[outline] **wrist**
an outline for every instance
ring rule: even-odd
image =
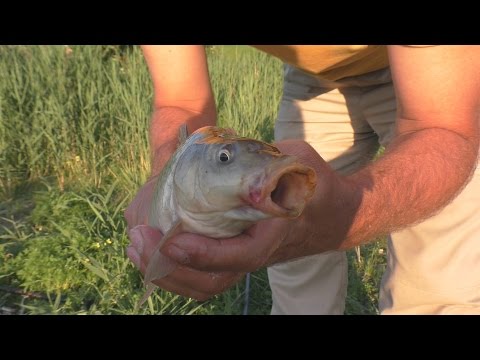
[[[178,147],[179,143],[179,128],[186,123],[189,134],[202,126],[215,124],[215,116],[211,116],[206,113],[199,113],[180,107],[169,106],[167,107],[155,107],[151,119],[149,136],[151,152],[151,176],[158,175],[165,164]]]
[[[357,214],[362,202],[362,196],[361,185],[347,177],[340,175],[336,172],[326,163],[317,162],[311,165],[315,170],[317,174],[317,186],[315,194],[306,210],[304,219],[299,225],[301,230],[306,231],[305,237],[310,243],[312,249],[312,253],[322,253],[326,251],[331,251],[346,250],[355,246],[359,240]]]

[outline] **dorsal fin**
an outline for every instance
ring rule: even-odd
[[[188,137],[188,131],[187,126],[188,125],[184,124],[180,126],[179,131],[179,145],[181,145],[185,142]]]

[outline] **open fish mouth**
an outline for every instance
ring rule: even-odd
[[[263,176],[257,177],[256,181],[249,187],[248,201],[251,206],[267,214],[274,216],[293,218],[298,217],[302,212],[307,202],[313,195],[316,184],[316,175],[313,169],[298,163],[294,156],[285,156],[270,167]]]

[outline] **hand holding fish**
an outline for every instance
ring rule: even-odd
[[[149,226],[134,227],[130,233],[133,247],[129,247],[128,256],[145,275],[146,284],[152,283],[172,292],[202,300],[221,292],[242,278],[245,273],[272,264],[333,249],[335,245],[318,242],[318,235],[311,228],[323,215],[326,220],[330,216],[318,212],[318,202],[327,196],[333,173],[320,156],[305,141],[289,140],[276,144],[281,151],[270,145],[226,134],[219,138],[214,132],[213,137],[197,136],[195,141],[213,149],[203,154],[204,158],[212,157],[215,167],[211,168],[199,158],[201,166],[195,167],[193,161],[181,160],[189,166],[175,168],[176,175],[185,182],[192,175],[193,181],[181,191],[179,184],[173,185],[165,178],[158,181],[162,188],[154,190],[154,205],[150,215]],[[230,179],[222,176],[216,168],[221,167],[236,155],[237,165],[229,169]],[[179,151],[173,156],[166,168],[180,162]],[[320,177],[317,192],[313,193],[316,177]],[[201,178],[205,183],[205,187],[196,175],[199,168],[202,172]],[[193,152],[186,152],[188,156],[199,155],[199,148]],[[164,194],[169,191],[176,194],[174,200]],[[235,180],[245,169],[249,175]],[[183,207],[172,210],[183,198]],[[201,199],[200,204],[195,205],[195,199]],[[209,170],[213,172],[213,178],[208,176]],[[168,168],[163,175],[173,172]],[[246,186],[247,198],[242,193]],[[217,214],[211,209],[221,209]],[[286,153],[297,157],[282,155]],[[263,174],[260,178],[254,174]],[[248,155],[249,151],[256,155]]]

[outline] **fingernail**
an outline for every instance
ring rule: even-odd
[[[143,252],[143,241],[144,243],[143,236],[143,235],[140,228],[134,228],[129,232],[129,236],[131,240],[131,244],[138,254],[140,256]]]
[[[172,244],[171,245],[167,245],[162,252],[166,253],[167,256],[181,264],[188,264],[190,261],[188,254],[182,249]]]
[[[127,256],[138,269],[140,269],[141,262],[140,257],[140,256],[137,252],[134,247],[130,246],[126,249]]]

